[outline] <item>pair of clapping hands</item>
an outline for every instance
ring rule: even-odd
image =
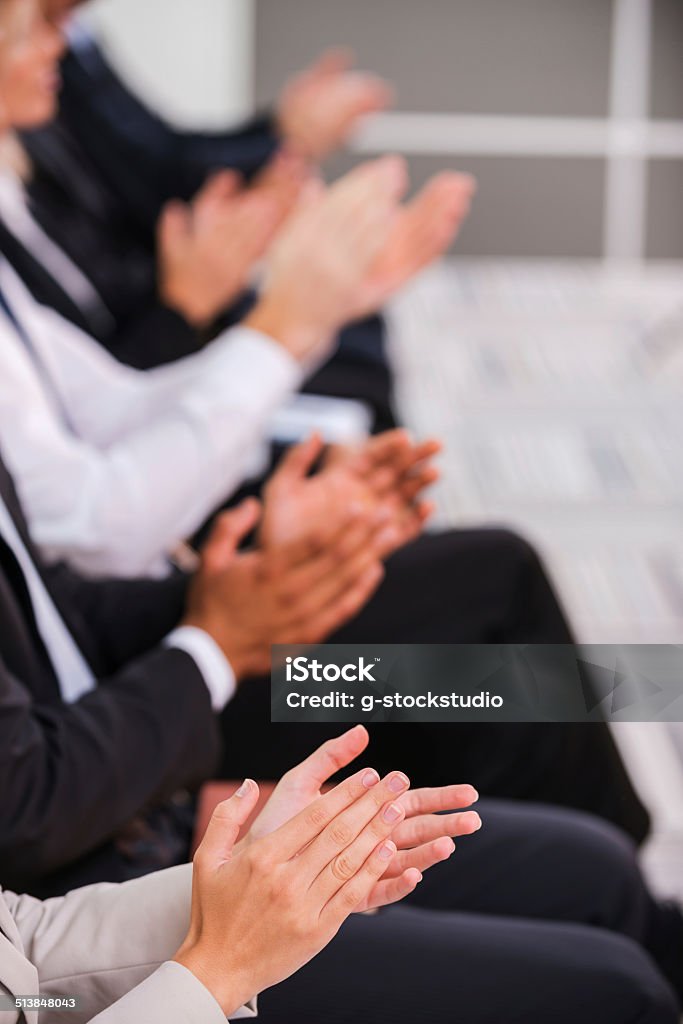
[[[227,657],[238,680],[270,671],[272,644],[320,643],[357,614],[378,588],[384,576],[383,560],[418,536],[433,509],[421,494],[439,475],[431,461],[441,448],[437,441],[414,443],[406,431],[396,430],[372,438],[358,447],[334,447],[323,456],[323,443],[317,435],[290,450],[265,488],[263,504],[252,498],[219,518],[202,555],[202,567],[191,585],[184,624],[198,627],[211,634]],[[240,543],[256,530],[255,545],[240,551]],[[312,467],[321,460],[323,466],[311,476]]]
[[[211,177],[191,202],[171,201],[163,211],[158,227],[158,277],[161,299],[199,328],[212,323],[248,286],[257,265],[270,260],[270,250],[286,224],[300,217],[312,224],[309,247],[286,254],[308,295],[313,294],[307,271],[316,260],[334,259],[343,248],[343,237],[326,230],[325,210],[302,213],[302,207],[315,206],[325,192],[316,170],[316,163],[343,144],[360,119],[387,106],[392,96],[389,87],[376,76],[352,70],[350,54],[332,50],[286,86],[279,101],[275,119],[282,147],[268,166],[247,185],[234,170],[221,170]],[[389,295],[445,250],[467,214],[475,186],[471,177],[448,172],[436,176],[409,205],[402,207],[374,260],[373,277],[390,286],[368,296],[367,304],[352,302],[345,319],[374,310]]]
[[[323,783],[361,754],[368,742],[368,733],[359,726],[328,742],[284,776],[245,839],[235,846],[239,831],[257,805],[258,785],[247,779],[234,797],[218,806],[195,857],[191,919],[187,937],[174,959],[192,972],[214,996],[228,1017],[255,995],[291,976],[328,945],[348,915],[393,904],[411,893],[421,881],[423,872],[454,853],[453,837],[474,833],[482,824],[476,812],[436,813],[470,806],[479,796],[471,786],[459,785],[410,791],[408,777],[394,770],[381,780],[373,768],[362,769],[322,796]]]

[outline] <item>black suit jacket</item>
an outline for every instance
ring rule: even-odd
[[[84,581],[62,566],[46,570],[32,545],[10,476],[0,460],[0,492],[45,583],[98,680],[98,687],[73,705],[65,704],[36,624],[27,588],[11,549],[0,539],[0,885],[47,895],[96,880],[117,880],[148,870],[166,840],[175,841],[179,817],[162,806],[180,787],[193,787],[213,772],[218,751],[218,736],[208,690],[192,657],[159,644],[180,618],[187,584],[181,576],[165,581]]]
[[[84,54],[68,53],[63,62],[63,86],[59,118],[47,127],[22,136],[34,167],[28,188],[30,204],[37,221],[91,281],[110,315],[102,317],[97,309],[79,308],[58,287],[46,290],[33,272],[26,276],[24,263],[17,267],[38,300],[50,305],[96,338],[120,360],[143,370],[195,352],[214,331],[202,334],[160,301],[157,288],[156,226],[160,210],[170,198],[191,198],[212,170],[229,165],[249,177],[272,156],[279,144],[269,118],[257,120],[238,131],[216,135],[176,132],[126,88],[95,44]],[[17,247],[6,254],[15,263]],[[227,320],[232,322],[242,311],[238,308]]]
[[[233,130],[215,133],[177,131],[144,104],[121,80],[96,42],[92,40],[86,46],[68,52],[62,63],[63,85],[60,102],[60,123],[89,155],[102,178],[141,227],[150,232],[154,231],[161,208],[171,198],[190,199],[212,171],[225,167],[234,168],[248,179],[267,163],[278,149],[280,143],[273,118],[268,114],[254,119]]]

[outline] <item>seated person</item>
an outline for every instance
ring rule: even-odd
[[[624,837],[588,817],[548,809],[493,805],[485,810],[485,830],[459,850],[456,873],[448,860],[455,847],[439,823],[459,815],[412,815],[425,794],[410,790],[408,778],[394,770],[382,780],[374,769],[362,768],[322,797],[317,789],[334,763],[345,764],[364,747],[363,729],[353,729],[287,774],[242,841],[236,843],[239,831],[256,807],[259,787],[250,780],[216,810],[193,862],[120,885],[95,885],[42,904],[31,897],[0,893],[0,986],[10,994],[80,1001],[68,1018],[85,1022],[152,1021],[215,1022],[252,1013],[259,994],[258,1016],[266,1024],[307,1019],[405,1024],[421,1019],[486,1024],[512,1012],[519,1021],[551,1020],[563,1024],[583,1019],[609,1024],[674,1024],[680,1018],[682,913],[652,899]],[[442,792],[432,806],[447,807],[456,790],[466,799],[465,786]],[[61,1019],[65,1011],[40,1010],[41,1020]],[[358,912],[385,907],[376,917]],[[406,898],[405,908],[387,906]],[[19,1009],[9,1020],[24,1019]]]
[[[214,332],[217,319],[224,324],[242,316],[253,298],[237,299],[250,282],[251,269],[294,200],[305,168],[339,146],[360,116],[385,105],[389,97],[386,85],[372,76],[349,72],[338,55],[329,55],[286,87],[277,112],[232,132],[213,135],[175,132],[127,90],[81,25],[69,32],[70,47],[62,66],[64,108],[56,122],[24,137],[33,167],[27,178],[29,209],[16,186],[3,202],[14,233],[14,262],[23,264],[22,272],[34,295],[103,343],[119,360],[143,369],[193,352]],[[306,392],[362,400],[368,407],[377,430],[394,426],[393,383],[385,352],[385,328],[381,317],[371,316],[343,330],[335,354],[302,386]],[[30,223],[29,211],[61,251],[61,264],[72,261],[71,275],[63,269],[57,280],[47,281],[33,261],[43,262],[46,245],[36,243],[36,222]],[[234,168],[253,183],[242,196],[220,186],[230,175],[206,181],[219,168]],[[47,13],[58,23],[73,5],[47,0]],[[77,288],[63,288],[75,269],[86,280]],[[201,213],[207,205],[222,212],[208,223]],[[172,230],[183,216],[191,231]],[[249,242],[237,245],[246,230]]]
[[[228,334],[188,362],[144,376],[121,367],[52,313],[37,306],[6,267],[0,273],[13,295],[5,298],[5,342],[0,389],[0,435],[29,512],[33,536],[52,558],[66,556],[81,569],[127,575],[162,569],[170,552],[235,485],[269,407],[294,384],[298,364],[318,354],[348,313],[371,309],[446,245],[462,214],[463,181],[449,177],[437,180],[405,213],[397,212],[397,199],[404,185],[402,164],[390,158],[357,170],[324,195],[313,195],[285,231],[272,256],[269,285],[246,323],[251,333]],[[571,642],[571,634],[538,558],[524,542],[503,531],[464,531],[424,537],[406,546],[424,518],[409,511],[407,529],[387,526],[379,555],[369,551],[368,562],[402,548],[391,560],[380,593],[344,635],[350,642],[370,634],[373,641],[476,642]],[[452,729],[423,729],[411,750],[416,777],[422,777],[432,757],[441,778],[471,765],[488,791],[577,804],[616,817],[633,834],[642,839],[647,823],[605,727],[512,727],[498,732],[491,748],[480,728],[454,746]],[[7,125],[44,112],[53,102],[54,30],[42,20],[33,0],[18,0],[1,8],[7,16],[0,66],[0,85]],[[285,745],[261,743],[260,731],[268,724],[258,688],[238,715],[248,714],[256,732],[238,728],[248,750],[285,759],[259,767],[276,778],[291,760],[292,731]],[[329,525],[323,504],[339,477],[338,469],[311,482],[289,465],[288,486],[306,526],[310,503],[323,502],[312,528]],[[391,477],[403,481],[431,452],[400,444]],[[524,748],[527,769],[523,779],[507,771]],[[358,471],[346,469],[344,491],[348,501],[358,482]],[[28,18],[17,42],[9,15],[17,11]],[[597,791],[583,782],[596,774],[610,781]],[[362,480],[364,501],[376,502],[366,482]],[[320,636],[331,636],[342,621],[332,623]],[[345,616],[348,621],[364,605],[362,600]],[[407,479],[409,507],[415,480]]]

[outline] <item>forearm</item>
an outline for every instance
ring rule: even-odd
[[[272,412],[296,389],[302,376],[297,362],[279,345],[244,329],[227,332],[205,351],[174,366],[152,372],[146,386],[127,393],[121,388],[106,405],[114,408],[116,397],[119,418],[129,409],[129,424],[104,421],[106,410],[96,423],[80,422],[83,443],[53,424],[51,444],[29,458],[20,457],[26,445],[20,422],[15,424],[16,449],[8,436],[7,447],[20,488],[35,539],[51,560],[66,559],[81,571],[103,575],[136,576],[157,570],[170,549],[194,531],[239,486],[264,435]],[[97,416],[97,409],[80,400],[84,415]]]
[[[163,579],[120,579],[92,580],[75,573],[62,563],[46,569],[46,579],[58,606],[80,648],[86,656],[96,675],[109,676],[156,647],[180,623],[185,607],[190,577],[177,571]]]
[[[0,753],[0,868],[3,878],[15,887],[28,887],[32,881],[58,869],[99,846],[145,808],[164,799],[179,788],[197,785],[212,773],[218,751],[218,739],[208,688],[197,666],[185,652],[160,649],[105,683],[73,705],[49,707],[33,704],[25,688],[2,671],[3,744]]]
[[[133,1020],[138,1024],[175,1023],[224,1024],[225,1018],[217,1002],[204,986],[178,963],[168,963],[182,943],[189,927],[192,878],[191,865],[183,865],[120,885],[97,885],[74,891],[63,897],[42,902],[29,897],[4,894],[21,936],[26,955],[38,970],[41,994],[79,997],[78,1010],[68,1014],[72,1024],[84,1024],[96,1017],[98,1024],[125,1024]],[[238,1016],[253,1015],[254,1005],[240,1011]]]

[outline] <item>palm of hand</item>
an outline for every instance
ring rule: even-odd
[[[347,467],[341,467],[321,471],[314,476],[295,481],[285,487],[273,487],[267,490],[264,505],[264,513],[260,533],[261,546],[265,549],[280,547],[298,542],[308,537],[321,547],[337,533],[348,517],[348,511],[353,505],[366,510],[372,507],[375,500],[372,491],[358,475]]]

